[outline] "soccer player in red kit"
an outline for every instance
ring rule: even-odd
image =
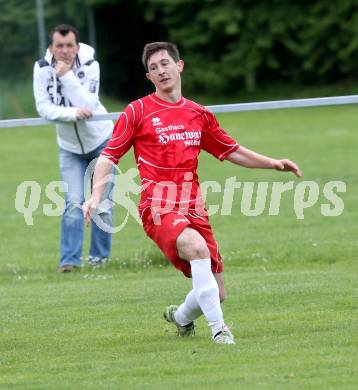
[[[211,329],[213,341],[219,344],[235,344],[234,337],[224,322],[221,303],[224,299],[223,267],[220,254],[208,218],[204,203],[201,197],[197,172],[198,156],[202,149],[222,161],[227,160],[235,164],[250,168],[265,168],[293,172],[297,177],[302,175],[296,163],[286,159],[278,160],[261,155],[241,146],[222,129],[214,116],[202,106],[183,97],[181,90],[181,76],[184,66],[176,46],[167,42],[156,42],[145,45],[142,58],[147,78],[155,85],[155,92],[131,103],[120,116],[115,126],[112,137],[97,163],[95,171],[92,197],[82,206],[87,223],[99,205],[106,177],[111,173],[112,164],[117,164],[120,158],[133,146],[142,184],[142,191],[139,210],[145,232],[153,239],[172,264],[186,276],[192,278],[193,287],[179,307],[174,305],[168,306],[164,312],[165,319],[177,326],[179,336],[194,336],[194,322],[201,314],[205,316]]]

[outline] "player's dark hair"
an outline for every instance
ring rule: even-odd
[[[175,62],[178,62],[180,59],[180,55],[177,47],[175,44],[168,42],[153,42],[145,45],[143,50],[142,57],[142,62],[147,72],[148,72],[148,61],[151,56],[157,52],[162,50],[166,50],[171,57],[172,57]]]
[[[64,24],[60,24],[52,29],[49,34],[49,40],[51,45],[53,42],[53,35],[57,32],[63,36],[65,36],[71,32],[75,35],[75,39],[77,44],[79,44],[80,39],[78,30],[74,27],[70,25]]]

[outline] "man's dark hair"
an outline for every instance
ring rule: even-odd
[[[171,57],[172,57],[175,62],[178,62],[180,59],[180,55],[177,46],[172,43],[168,42],[153,42],[145,45],[143,50],[142,57],[142,62],[147,72],[148,70],[148,63],[147,63],[150,57],[157,52],[162,50],[166,50]]]
[[[80,39],[78,30],[74,27],[70,25],[65,24],[61,24],[53,28],[49,34],[50,45],[51,44],[53,43],[53,35],[57,32],[63,36],[65,36],[69,33],[71,32],[75,35],[76,43],[79,44]]]

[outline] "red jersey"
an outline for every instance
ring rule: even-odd
[[[120,158],[133,146],[136,161],[140,174],[142,186],[141,200],[139,205],[140,213],[149,207],[157,207],[162,211],[164,206],[171,210],[186,210],[195,208],[196,212],[204,206],[201,196],[197,172],[198,156],[201,150],[205,150],[222,161],[231,153],[239,147],[235,140],[228,135],[220,126],[214,115],[203,106],[182,97],[178,103],[170,103],[162,100],[153,93],[129,104],[116,122],[112,137],[102,155],[117,164]]]

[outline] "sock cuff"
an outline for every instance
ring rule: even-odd
[[[209,258],[207,259],[194,259],[190,261],[192,272],[196,270],[201,271],[199,270],[210,269],[211,271],[211,259]]]

